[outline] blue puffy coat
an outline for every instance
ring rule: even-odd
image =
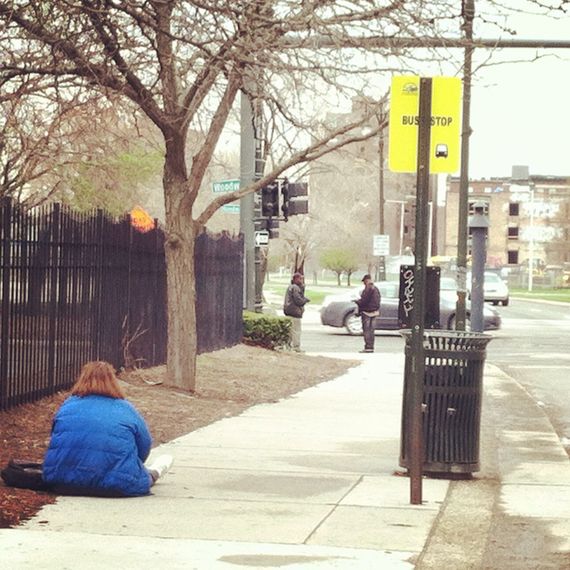
[[[149,455],[152,440],[144,419],[128,401],[99,395],[71,396],[65,401],[56,414],[53,424],[50,444],[44,460],[43,477],[47,483],[82,489],[86,491],[101,491],[113,494],[132,496],[148,494],[151,484],[151,478],[143,463]]]

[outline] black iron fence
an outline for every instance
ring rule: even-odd
[[[128,217],[112,220],[101,211],[85,214],[54,204],[27,213],[5,201],[0,208],[0,410],[43,397],[70,386],[84,362],[95,359],[107,360],[117,367],[134,365],[149,366],[165,363],[166,357],[167,329],[164,233],[158,228],[143,234],[134,229]],[[243,241],[224,234],[215,237],[202,233],[196,245],[197,328],[199,353],[237,344],[242,337]]]

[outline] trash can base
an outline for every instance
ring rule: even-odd
[[[454,473],[458,474],[471,473],[480,471],[480,462],[468,463],[443,463],[427,462],[423,464],[422,470],[424,474],[435,473],[439,474],[446,473]],[[400,467],[407,469],[409,468],[407,462],[404,460],[400,459],[399,463]]]

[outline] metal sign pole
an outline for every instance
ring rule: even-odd
[[[425,366],[424,333],[427,252],[428,206],[429,193],[432,85],[432,78],[420,78],[418,142],[417,167],[417,184],[415,232],[414,308],[412,324],[411,354],[411,384],[410,423],[408,447],[410,484],[410,503],[417,505],[422,504],[422,475],[424,454],[423,435],[423,421],[422,410]]]

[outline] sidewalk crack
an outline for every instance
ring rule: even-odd
[[[340,505],[345,498],[363,481],[364,475],[361,475],[355,482],[342,496],[331,508],[330,510],[313,529],[307,536],[303,542],[303,544],[307,545],[309,541],[324,524],[331,516],[334,512]]]

